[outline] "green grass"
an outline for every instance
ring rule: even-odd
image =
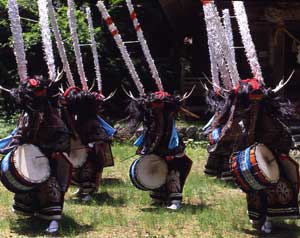
[[[226,238],[239,237],[259,237],[259,234],[254,231],[249,223],[246,211],[245,195],[231,184],[222,182],[203,175],[203,169],[207,155],[206,150],[202,147],[187,148],[187,153],[194,161],[191,173],[187,180],[184,192],[184,203],[182,209],[176,212],[171,212],[163,208],[151,206],[148,193],[137,189],[131,184],[128,175],[129,168],[134,158],[123,160],[135,154],[135,148],[129,145],[116,143],[112,148],[116,163],[114,167],[105,169],[104,174],[104,181],[99,192],[87,203],[81,203],[71,195],[76,190],[72,186],[67,194],[61,230],[59,235],[63,237],[149,237],[153,238],[182,237],[205,237],[214,238],[222,237]],[[0,237],[22,237],[44,236],[43,230],[45,229],[46,223],[33,219],[20,219],[11,212],[12,194],[0,185]],[[275,227],[275,235],[264,237],[286,237],[291,238],[300,237],[300,222],[289,221],[285,223],[278,223]]]

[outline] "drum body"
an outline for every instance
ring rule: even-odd
[[[82,144],[82,143],[78,136],[77,137],[76,139],[71,138],[71,150],[69,158],[69,160],[73,166],[73,168],[79,168],[86,162],[88,155],[88,150],[86,146]]]
[[[38,185],[46,181],[50,176],[50,167],[48,159],[39,149],[39,148],[31,144],[26,144],[19,146],[13,151],[12,151],[5,156],[1,162],[1,180],[3,184],[6,188],[12,192],[16,193],[20,193],[29,191],[33,189]]]
[[[278,164],[273,155],[271,151],[263,144],[255,144],[242,151],[236,153],[231,156],[230,160],[232,173],[234,178],[236,182],[241,188],[245,192],[261,190],[266,188],[277,183],[280,175],[279,168]]]
[[[139,158],[134,161],[131,166],[129,172],[130,178],[134,186],[142,190],[149,191],[154,190],[159,188],[166,183],[168,172],[168,166],[164,159],[154,154],[149,154],[151,155],[146,155]]]

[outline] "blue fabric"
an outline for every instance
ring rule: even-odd
[[[250,147],[248,147],[245,151],[246,160],[247,168],[248,170],[252,171],[252,165],[250,159]]]
[[[13,136],[16,134],[17,130],[17,128],[15,128],[8,136],[0,140],[0,149],[2,149],[6,147],[12,140]]]
[[[99,116],[97,116],[97,118],[99,122],[105,131],[108,136],[112,136],[116,133],[116,129],[115,129],[111,126],[104,120]]]
[[[221,127],[217,128],[213,130],[211,136],[212,134],[212,139],[214,143],[217,143],[219,141],[222,129],[220,128]]]
[[[173,149],[177,147],[179,144],[179,138],[178,133],[176,127],[176,123],[174,119],[173,124],[173,126],[171,135],[168,147],[169,149]]]
[[[135,144],[133,145],[138,147],[143,143],[145,135],[143,134],[141,134],[136,140],[134,143]]]
[[[202,129],[202,131],[206,130],[211,124],[215,116],[212,116],[210,120],[208,122]]]
[[[1,171],[4,172],[8,171],[9,169],[9,165],[10,165],[9,163],[12,151],[9,152],[9,153],[5,155],[1,163]]]

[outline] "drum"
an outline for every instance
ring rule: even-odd
[[[271,151],[263,144],[255,144],[242,151],[236,153],[232,155],[230,159],[231,167],[232,172],[236,182],[241,188],[245,192],[260,190],[267,188],[268,186],[276,184],[278,182],[280,174],[278,164],[273,155]]]
[[[129,172],[130,178],[134,186],[142,190],[152,190],[157,189],[164,185],[166,181],[168,172],[168,168],[167,164],[164,159],[154,154],[149,154],[151,155],[146,155],[135,160],[132,164]]]
[[[18,193],[25,192],[29,191],[33,189],[38,185],[46,181],[50,176],[50,167],[48,159],[40,150],[39,148],[31,144],[25,144],[19,146],[13,151],[12,151],[5,156],[1,162],[1,180],[3,184],[6,188],[12,192]]]
[[[83,145],[81,141],[77,135],[77,139],[75,139],[71,138],[71,149],[70,153],[69,160],[72,164],[74,168],[79,168],[86,162],[88,155],[88,150],[87,146]]]

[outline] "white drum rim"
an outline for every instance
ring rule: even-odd
[[[256,161],[260,170],[260,171],[266,180],[272,184],[276,184],[279,181],[280,177],[280,172],[278,162],[277,162],[275,157],[271,150],[264,144],[263,143],[259,143],[255,145],[254,152],[256,157]],[[271,165],[276,174],[277,171],[276,177],[275,175],[274,178],[272,178],[266,174],[265,170],[262,170],[260,160],[259,161],[256,155],[256,152],[259,147],[260,149],[260,147],[264,148],[273,158],[271,159],[274,160],[270,163],[272,164],[268,164],[268,168],[271,168]],[[265,164],[267,164],[267,161],[264,161]]]
[[[11,158],[13,162],[15,168],[17,172],[22,178],[23,179],[27,182],[33,184],[39,184],[45,182],[50,176],[50,164],[48,159],[46,155],[44,155],[38,147],[32,144],[21,144],[23,145],[19,145],[13,152],[11,156],[12,156]],[[48,169],[45,170],[46,173],[44,177],[40,179],[34,180],[30,180],[30,178],[21,171],[19,167],[15,166],[17,165],[15,156],[14,156],[15,151],[16,151],[21,147],[26,147],[29,146],[37,149],[40,153],[42,157],[40,158],[45,158],[45,159]]]

